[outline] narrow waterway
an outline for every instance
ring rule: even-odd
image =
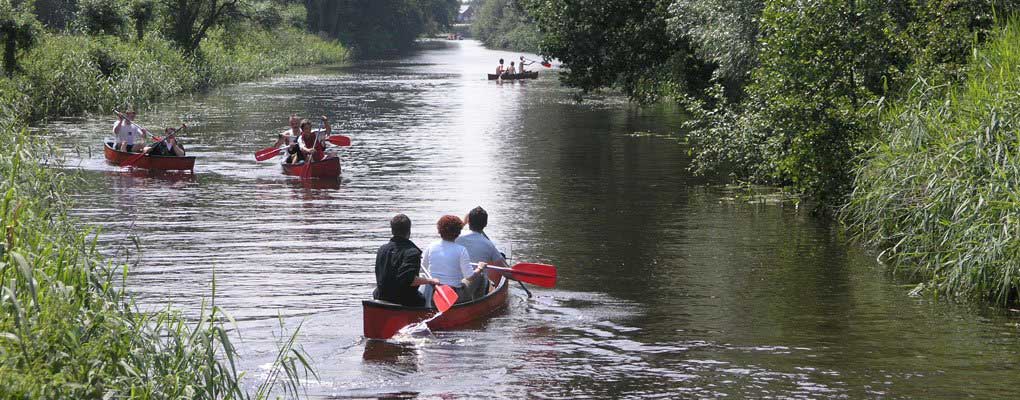
[[[198,159],[194,175],[130,173],[104,163],[99,142],[108,135],[113,119],[67,120],[48,125],[52,140],[66,148],[70,167],[81,169],[85,180],[73,214],[100,228],[100,244],[106,254],[134,265],[127,283],[144,308],[174,305],[194,315],[216,286],[216,303],[238,320],[242,366],[257,377],[274,357],[282,320],[288,332],[302,323],[300,342],[312,357],[321,379],[306,382],[313,397],[450,396],[566,398],[651,397],[857,398],[862,397],[1015,397],[1020,376],[1020,329],[1016,313],[977,306],[959,306],[913,297],[869,255],[851,245],[839,229],[790,204],[745,200],[746,193],[687,173],[687,149],[674,137],[684,120],[675,109],[634,107],[617,95],[593,95],[581,103],[557,83],[556,70],[542,70],[539,80],[500,84],[483,79],[500,57],[513,60],[519,55],[488,50],[464,40],[396,60],[307,69],[279,77],[179,98],[140,115],[137,121],[149,128],[189,123],[183,142]],[[434,222],[444,214],[462,215],[479,204],[490,212],[489,235],[517,261],[546,262],[560,268],[556,289],[533,289],[533,299],[514,286],[508,311],[475,326],[422,338],[380,342],[363,340],[361,301],[372,295],[374,250],[389,239],[388,217],[401,211],[413,220],[412,239],[422,247],[437,239]],[[252,152],[271,144],[292,112],[307,118],[330,115],[336,130],[352,137],[354,146],[342,149],[343,175],[339,182],[304,183],[282,175],[276,161],[255,163]]]

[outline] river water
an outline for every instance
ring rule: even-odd
[[[748,191],[690,175],[685,145],[671,136],[684,122],[677,111],[666,107],[640,109],[609,93],[575,101],[573,91],[559,87],[555,70],[543,70],[539,80],[500,85],[483,79],[498,58],[515,59],[516,54],[487,50],[470,41],[448,43],[401,59],[316,68],[170,101],[140,115],[139,122],[151,128],[189,122],[184,141],[198,160],[194,175],[130,173],[104,163],[99,142],[109,131],[113,118],[59,121],[46,126],[67,149],[70,167],[82,170],[87,185],[77,194],[76,216],[100,228],[99,243],[107,255],[134,265],[127,284],[145,309],[172,304],[194,316],[216,283],[216,303],[238,320],[242,367],[258,378],[273,358],[283,322],[287,333],[303,323],[299,341],[312,358],[320,379],[306,381],[311,397],[530,397],[534,398],[679,397],[943,397],[1016,398],[1020,367],[1020,329],[1016,312],[950,304],[907,295],[910,287],[890,277],[873,255],[853,246],[834,224],[819,220],[795,205],[748,197]],[[560,277],[557,289],[533,288],[534,299],[513,286],[508,311],[467,329],[387,342],[365,341],[362,336],[361,300],[371,297],[375,248],[389,240],[388,217],[401,211],[413,220],[412,239],[422,246],[438,238],[433,225],[442,214],[462,215],[479,204],[490,212],[489,235],[516,260],[557,265]],[[353,147],[341,149],[342,180],[309,184],[282,175],[276,162],[255,163],[251,153],[272,143],[291,112],[306,117],[330,115],[336,130],[353,137]]]

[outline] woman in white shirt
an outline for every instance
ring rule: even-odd
[[[454,242],[460,234],[464,223],[458,217],[451,215],[444,215],[437,223],[437,229],[442,239],[431,244],[424,250],[422,257],[422,268],[428,270],[433,278],[438,279],[441,284],[452,286],[458,295],[457,304],[473,300],[478,287],[487,282],[482,273],[485,263],[480,263],[478,267],[472,268],[468,252],[465,247]]]

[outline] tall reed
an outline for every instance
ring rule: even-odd
[[[266,399],[277,389],[296,394],[300,377],[311,369],[306,355],[295,346],[296,330],[283,344],[269,375],[252,395],[241,386],[244,375],[236,366],[237,351],[231,341],[230,326],[232,320],[213,302],[202,308],[202,315],[194,325],[171,307],[153,312],[140,312],[124,287],[128,267],[109,264],[97,253],[94,234],[76,225],[63,213],[70,207],[67,186],[75,184],[73,177],[46,165],[55,161],[39,156],[51,151],[30,139],[25,129],[20,129],[5,106],[0,112],[0,184],[0,398],[36,399],[161,398],[214,399]]]
[[[883,121],[884,135],[864,154],[865,160],[857,171],[855,189],[843,211],[844,220],[868,243],[883,248],[882,259],[920,279],[923,286],[938,295],[956,298],[983,299],[1002,304],[1016,302],[1020,279],[1020,21],[1013,19],[997,32],[995,38],[973,52],[964,85],[953,87],[918,80],[908,97],[890,112],[891,117]]]
[[[156,33],[148,35],[142,40],[125,40],[119,37],[48,34],[21,61],[24,71],[11,78],[0,77],[0,99],[17,99],[18,111],[23,118],[37,120],[47,117],[77,115],[92,111],[107,112],[126,103],[137,107],[165,100],[177,94],[205,89],[217,85],[247,81],[281,72],[295,66],[346,61],[349,52],[337,42],[328,41],[293,28],[286,27],[269,30],[241,25],[238,32],[213,31],[202,44],[197,56],[187,56]]]

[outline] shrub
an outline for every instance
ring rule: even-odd
[[[955,298],[986,299],[1002,304],[1016,302],[1020,279],[1020,168],[1020,73],[1020,22],[1013,20],[971,59],[966,68],[966,83],[958,85],[935,85],[921,78],[881,127],[884,134],[863,156],[865,161],[856,171],[856,186],[843,213],[844,220],[865,243],[883,248],[882,258],[901,271],[907,271],[924,281],[924,286],[937,294]]]

